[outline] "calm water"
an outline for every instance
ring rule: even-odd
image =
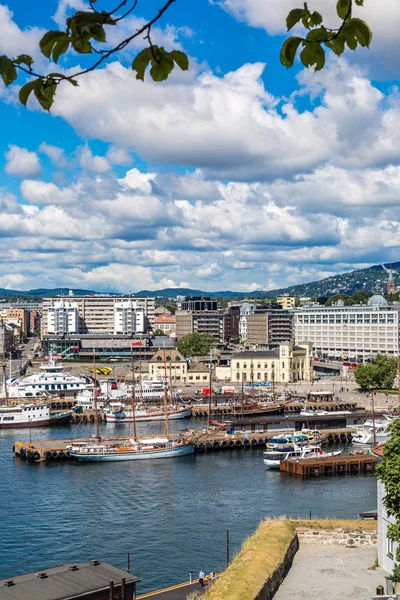
[[[190,570],[222,570],[225,565],[225,531],[230,530],[231,554],[238,550],[244,538],[250,534],[264,517],[282,515],[306,517],[312,511],[313,516],[355,518],[358,511],[375,509],[376,503],[376,484],[373,476],[345,478],[302,480],[265,469],[262,460],[262,449],[185,457],[173,459],[96,464],[58,462],[47,464],[29,464],[13,457],[12,446],[15,440],[29,440],[29,430],[1,430],[0,435],[0,498],[2,531],[0,546],[0,577],[41,569],[65,562],[87,561],[95,557],[126,570],[127,552],[131,553],[132,571],[143,579],[139,589],[143,592],[187,580]],[[58,439],[91,434],[91,426],[69,426],[49,429],[32,429],[32,440],[51,438]],[[102,435],[129,431],[129,425],[110,425],[102,425]],[[156,433],[155,426],[150,429],[141,424],[142,431]]]

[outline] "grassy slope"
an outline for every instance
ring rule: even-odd
[[[282,561],[295,532],[292,522],[285,520],[263,521],[256,532],[245,541],[240,552],[223,575],[206,595],[206,600],[241,600],[254,598],[261,589],[267,579]]]
[[[363,530],[366,531],[377,531],[377,520],[343,520],[322,519],[318,520],[290,520],[295,529],[300,528],[307,528],[315,530],[325,530],[329,531],[337,528],[341,528],[345,531]]]

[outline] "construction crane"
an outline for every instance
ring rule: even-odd
[[[394,281],[392,265],[391,264],[389,269],[383,264],[381,264],[382,267],[388,274],[387,292],[388,294],[396,292],[395,291],[395,285]]]

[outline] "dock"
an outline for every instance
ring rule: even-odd
[[[377,458],[368,454],[355,454],[350,455],[331,457],[324,457],[313,459],[283,460],[280,464],[280,471],[301,477],[325,476],[356,475],[374,472]]]
[[[265,447],[269,438],[280,433],[275,430],[251,433],[247,432],[237,432],[233,434],[228,434],[224,431],[216,430],[205,431],[191,430],[185,432],[185,438],[194,445],[196,454],[237,450],[249,450],[259,447]],[[46,440],[26,442],[15,442],[13,450],[16,456],[22,459],[37,462],[69,459],[69,453],[67,447],[73,443],[80,442],[93,443],[93,437],[81,437],[58,440]],[[351,442],[351,434],[356,430],[348,429],[323,431],[323,438],[321,443],[347,444]],[[108,444],[123,443],[132,438],[132,434],[125,436],[115,436],[107,438],[102,437],[102,444]],[[172,438],[179,438],[179,433],[171,434]]]

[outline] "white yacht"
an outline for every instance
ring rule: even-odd
[[[8,407],[4,406],[0,407],[0,429],[11,428],[17,428],[40,427],[68,423],[71,416],[71,411],[59,412],[51,410],[50,404],[46,403],[40,403],[38,404],[23,404],[16,406]]]
[[[364,446],[365,445],[372,445],[374,442],[373,424],[367,421],[362,428],[359,428],[356,432],[352,434],[352,444]],[[387,440],[390,436],[389,425],[391,424],[387,421],[383,422],[375,422],[375,434],[376,442],[379,443]]]
[[[61,398],[69,398],[74,397],[80,392],[93,388],[93,382],[90,377],[82,376],[76,376],[64,371],[63,365],[50,356],[48,363],[40,365],[40,372],[18,379],[11,379],[7,381],[8,394],[9,398],[39,398],[45,396],[57,396]],[[4,388],[0,397],[5,398]]]
[[[304,446],[303,448],[295,447],[295,450],[287,451],[268,450],[263,453],[263,461],[265,465],[272,469],[280,469],[280,464],[283,460],[313,459],[337,456],[341,454],[342,450],[326,453],[318,446]]]

